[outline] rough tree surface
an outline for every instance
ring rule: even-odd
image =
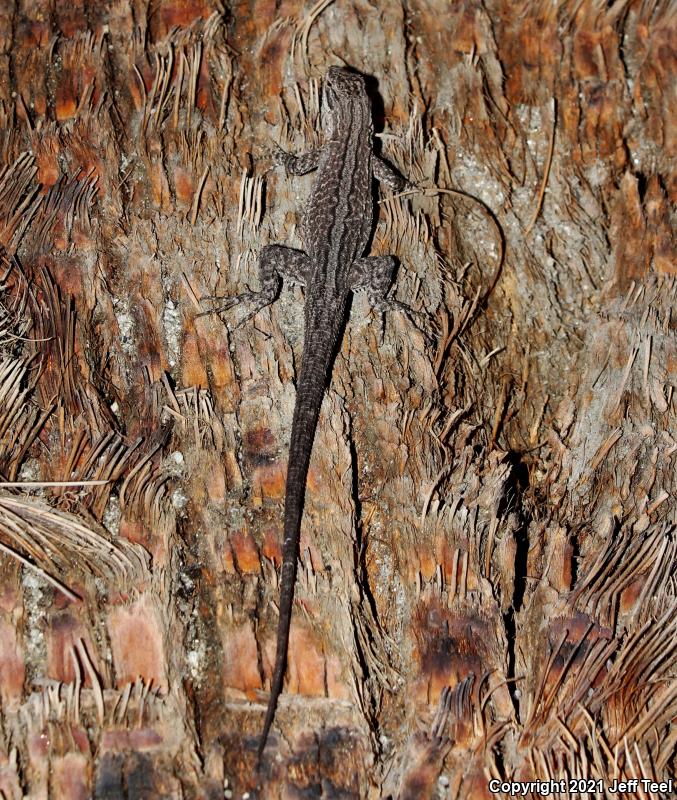
[[[576,778],[601,779],[603,797],[613,778],[676,778],[677,710],[676,461],[676,274],[671,205],[675,201],[677,25],[669,0],[331,2],[180,0],[7,0],[0,4],[0,281],[0,798],[490,798],[489,781]],[[383,190],[371,253],[395,253],[400,263],[394,295],[431,319],[428,336],[397,313],[380,320],[357,295],[322,411],[310,475],[286,686],[259,776],[253,770],[273,660],[285,468],[302,339],[302,289],[285,287],[278,302],[238,329],[239,310],[200,318],[201,297],[257,287],[257,254],[266,242],[300,246],[298,227],[312,177],[286,179],[270,158],[275,142],[297,153],[317,142],[320,80],[329,65],[346,63],[371,77],[379,151],[426,192],[399,197]]]

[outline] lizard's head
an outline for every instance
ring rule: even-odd
[[[336,124],[337,118],[343,113],[350,113],[350,109],[357,105],[368,107],[369,103],[364,79],[359,73],[332,65],[326,73],[323,85],[322,105],[323,109],[324,125],[330,129]]]
[[[335,66],[331,66],[327,71],[324,82],[324,90],[327,102],[331,108],[338,102],[342,100],[352,100],[366,98],[365,80],[361,75],[355,72]]]

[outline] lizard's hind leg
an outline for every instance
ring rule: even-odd
[[[354,292],[361,291],[367,291],[370,303],[376,312],[382,312],[394,304],[401,305],[387,296],[392,285],[397,262],[393,256],[375,256],[356,259],[352,264],[349,279],[350,287]]]
[[[227,311],[239,304],[244,304],[250,307],[248,313],[237,323],[236,328],[242,325],[275,300],[279,292],[283,277],[294,283],[305,285],[310,269],[310,258],[302,251],[279,245],[271,245],[262,248],[259,259],[259,277],[261,288],[258,292],[250,290],[230,297],[215,296],[202,298],[203,300],[222,301],[220,305],[206,312],[202,312],[199,316]]]
[[[392,256],[373,256],[356,259],[352,264],[350,276],[350,286],[353,291],[367,291],[370,303],[376,313],[382,314],[389,310],[396,310],[403,314],[413,325],[421,330],[426,339],[431,338],[428,332],[429,322],[428,316],[424,313],[418,312],[407,305],[387,296],[392,286],[396,265],[396,259]]]

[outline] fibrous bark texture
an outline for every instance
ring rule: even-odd
[[[216,0],[7,0],[0,5],[0,291],[0,798],[477,798],[507,795],[501,781],[590,779],[589,797],[611,796],[612,780],[675,778],[677,692],[675,258],[675,5],[659,0],[475,0],[220,2]],[[318,145],[321,78],[330,64],[348,64],[370,77],[378,151],[421,189],[402,197],[382,190],[370,253],[394,253],[400,261],[394,296],[419,313],[377,317],[357,294],[324,402],[311,466],[285,690],[261,768],[254,766],[273,660],[287,449],[303,333],[302,288],[285,288],[276,304],[238,328],[242,308],[204,317],[206,295],[232,295],[257,285],[257,254],[267,242],[301,247],[298,230],[312,176],[288,179],[270,158],[275,144],[296,152]],[[660,797],[662,789],[642,784],[631,796]],[[550,797],[582,797],[558,783]]]

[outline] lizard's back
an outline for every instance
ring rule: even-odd
[[[328,118],[325,130],[325,139],[315,180],[304,216],[302,231],[306,251],[312,261],[313,275],[309,285],[335,289],[340,295],[349,291],[348,272],[354,260],[364,255],[371,234],[373,214],[371,157],[373,130],[370,105],[362,77],[340,69],[329,70],[324,91],[325,112]]]

